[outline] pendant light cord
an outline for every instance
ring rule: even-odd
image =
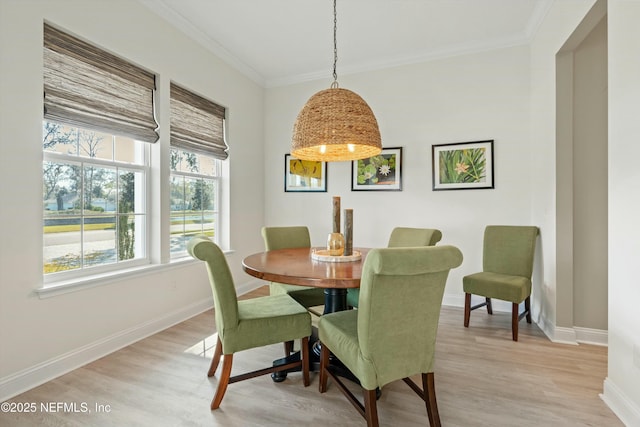
[[[331,84],[331,88],[337,88],[339,87],[337,79],[337,8],[336,3],[337,5],[337,0],[333,0],[334,26],[333,36],[334,40],[334,54],[333,73],[334,82]]]
[[[334,26],[334,44],[333,81],[330,88],[322,90],[310,97],[299,113],[294,124],[292,141],[290,153],[300,160],[309,160],[321,162],[351,161],[368,158],[378,155],[383,148],[377,121],[370,107],[359,95],[352,91],[338,88],[337,73],[337,0],[333,0]]]

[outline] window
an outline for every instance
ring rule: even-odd
[[[148,175],[147,154],[147,144],[124,137],[43,121],[43,198],[44,220],[43,228],[44,248],[44,274],[68,272],[96,267],[118,266],[131,261],[146,261],[145,241],[147,216],[145,199],[146,179]]]
[[[170,180],[171,204],[171,258],[186,256],[186,242],[193,235],[203,233],[219,243],[219,197],[221,162],[227,158],[227,148],[224,138],[224,126],[225,112],[224,108],[181,87],[172,82],[170,86],[171,92],[170,96],[171,174]]]
[[[44,114],[43,129],[43,268],[45,283],[148,263],[147,246],[148,233],[147,182],[149,175],[149,144],[158,141],[157,124],[154,113],[155,78],[153,74],[101,49],[45,23],[43,47]]]
[[[171,175],[170,179],[171,223],[170,230],[171,258],[186,256],[186,243],[191,236],[198,234],[204,234],[218,242],[218,235],[216,231],[219,221],[218,211],[219,201],[218,197],[219,193],[220,160],[201,154],[171,148]]]
[[[151,145],[159,139],[154,111],[155,75],[131,63],[45,23],[43,50],[44,67],[43,174],[43,270],[46,283],[74,280],[98,273],[113,272],[149,263],[150,195],[148,189],[152,171],[150,164]],[[170,88],[170,180],[163,182],[161,191],[170,191],[170,248],[162,248],[163,252],[168,249],[172,259],[186,256],[186,242],[193,235],[202,233],[220,243],[219,200],[223,166],[228,148],[225,142],[225,108],[171,82]]]

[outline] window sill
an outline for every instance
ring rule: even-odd
[[[84,290],[124,280],[147,275],[184,267],[188,265],[200,262],[188,256],[176,259],[168,263],[164,264],[144,265],[118,271],[87,276],[80,278],[48,283],[42,287],[34,289],[35,294],[41,299],[44,299],[73,292]],[[223,252],[227,255],[234,252],[233,250],[228,250]]]

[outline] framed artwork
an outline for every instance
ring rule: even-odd
[[[364,159],[358,160],[352,162],[352,168],[351,191],[402,191],[402,147],[395,147],[393,148],[384,148],[379,155]]]
[[[432,158],[433,190],[483,189],[494,188],[493,155],[493,140],[482,141],[432,145]]]
[[[297,159],[289,154],[285,154],[285,169],[284,178],[285,192],[327,192],[327,162],[311,161]]]

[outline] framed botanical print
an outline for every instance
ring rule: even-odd
[[[384,148],[379,155],[364,159],[358,160],[352,162],[351,191],[402,191],[402,147],[395,147],[393,148]]]
[[[301,160],[294,157],[289,154],[285,154],[285,169],[284,173],[285,181],[285,192],[327,192],[327,162]]]
[[[432,145],[432,156],[433,190],[484,189],[494,189],[494,173],[493,140]]]

